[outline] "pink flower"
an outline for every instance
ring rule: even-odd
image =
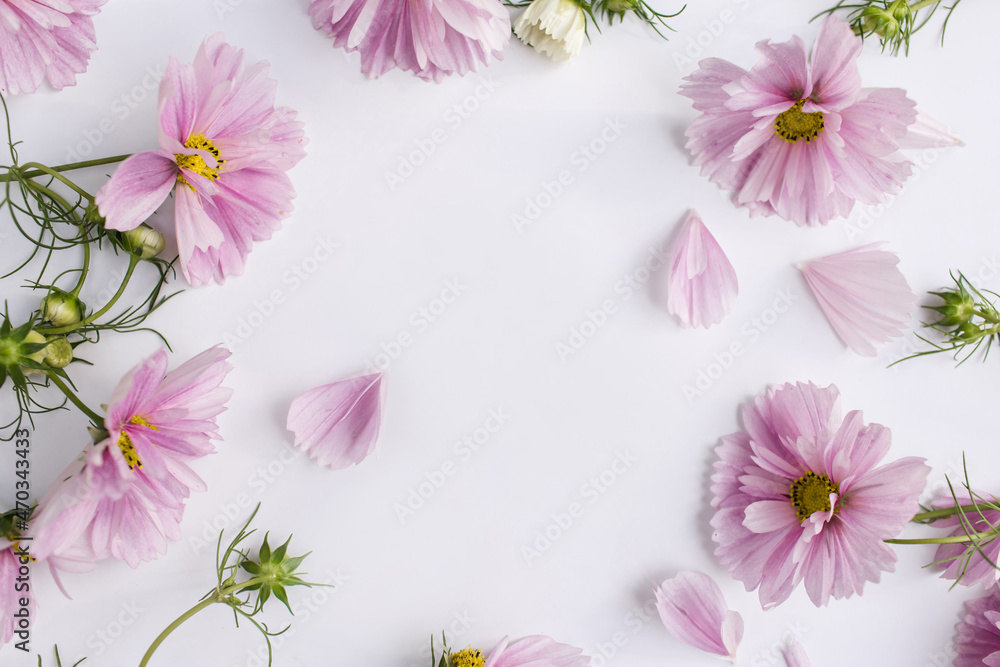
[[[871,244],[807,262],[802,269],[803,275],[831,325],[846,345],[859,355],[872,356],[876,355],[876,347],[902,335],[909,324],[917,299],[897,266],[899,259],[894,253],[879,249],[878,244]]]
[[[824,20],[810,58],[803,41],[797,37],[778,45],[768,40],[756,44],[761,59],[750,72],[715,57],[701,61],[699,69],[687,78],[681,90],[703,114],[687,129],[688,147],[702,172],[722,188],[733,191],[734,204],[749,208],[752,215],[778,215],[799,225],[821,225],[838,216],[847,216],[856,201],[869,204],[883,202],[887,193],[896,193],[912,169],[896,149],[915,118],[914,104],[901,89],[862,89],[856,61],[863,42],[845,22],[832,16]]]
[[[376,448],[381,424],[381,372],[336,382],[309,390],[293,399],[287,418],[287,428],[295,434],[294,445],[305,451],[320,464],[335,470],[342,469],[361,462]]]
[[[511,641],[506,636],[491,650],[485,661],[484,667],[585,667],[590,664],[590,659],[582,654],[581,649],[565,644],[560,643],[546,636],[534,635]]]
[[[11,95],[34,92],[44,77],[57,90],[76,84],[76,75],[86,71],[91,52],[97,48],[92,18],[107,0],[5,0],[0,3],[0,94]]]
[[[729,610],[717,583],[710,576],[696,572],[682,572],[655,589],[658,613],[667,630],[677,639],[704,651],[724,657],[735,662],[735,653],[743,634],[743,618],[736,612]]]
[[[685,327],[696,326],[707,328],[720,322],[733,308],[738,292],[738,283],[736,273],[724,252],[695,211],[690,211],[674,247],[672,263],[670,268],[667,307],[669,312],[678,316]]]
[[[218,439],[217,419],[232,391],[220,385],[231,368],[228,362],[229,352],[217,346],[198,355],[167,374],[165,353],[159,350],[127,373],[116,389],[108,407],[104,425],[109,437],[85,449],[82,456],[68,467],[40,502],[31,525],[39,560],[47,560],[58,570],[61,562],[72,571],[85,570],[90,559],[97,560],[113,556],[135,567],[165,552],[167,541],[179,539],[184,503],[191,491],[204,491],[205,485],[188,464],[214,451],[212,441]]]
[[[314,27],[334,39],[334,46],[361,52],[361,71],[374,79],[396,67],[412,72],[422,79],[438,81],[451,74],[463,75],[470,71],[478,71],[480,65],[488,63],[491,55],[502,60],[502,52],[510,38],[511,27],[507,9],[497,0],[312,0],[308,8]]]
[[[269,78],[266,60],[247,68],[243,50],[227,45],[221,33],[208,38],[199,49],[193,64],[182,65],[172,58],[160,86],[160,149],[136,154],[125,160],[96,195],[96,202],[108,228],[125,231],[139,226],[174,190],[175,196],[175,227],[182,272],[192,285],[223,281],[229,275],[241,275],[254,242],[268,239],[290,212],[295,193],[286,172],[304,156],[305,136],[293,110],[273,106],[277,82]]]
[[[966,614],[956,628],[955,651],[957,655],[953,663],[954,667],[995,667],[1000,664],[1000,592],[995,587],[987,596],[966,602]]]
[[[994,564],[1000,559],[1000,538],[978,541],[978,549],[970,551],[970,544],[942,544],[938,546],[934,559],[933,567],[942,572],[941,576],[967,586],[981,585],[985,590],[996,587],[1000,578],[1000,572]],[[1000,527],[1000,511],[988,509],[977,510],[969,509],[964,511],[966,526],[962,526],[962,516],[957,515],[935,520],[933,524],[936,527],[955,528],[949,535],[956,536],[963,536],[970,532],[988,532]],[[980,496],[973,500],[968,495],[958,496],[958,502],[964,506],[985,502],[998,503],[997,499]],[[955,500],[949,495],[933,505],[938,508],[953,507]]]
[[[0,538],[0,646],[10,642],[14,637],[16,630],[24,633],[18,637],[27,639],[29,630],[35,619],[35,604],[32,588],[30,569],[32,565],[30,555],[30,545],[26,552],[19,551],[20,545]],[[22,609],[27,609],[28,616],[24,621],[30,625],[21,626],[15,615],[20,613]],[[21,567],[28,568],[27,576],[22,572]],[[27,600],[27,605],[21,606],[21,600]]]
[[[881,571],[893,571],[896,555],[882,540],[895,537],[919,509],[918,500],[929,470],[922,459],[909,457],[876,468],[890,446],[890,431],[879,424],[864,425],[860,411],[852,411],[841,419],[838,388],[799,384],[772,389],[743,408],[744,431],[725,436],[716,450],[718,457],[712,479],[713,539],[718,545],[715,553],[735,578],[743,582],[748,590],[759,589],[760,604],[768,610],[786,599],[801,580],[814,605],[826,605],[831,597],[842,598],[861,593],[865,581],[879,581]]]

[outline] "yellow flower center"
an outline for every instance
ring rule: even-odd
[[[804,98],[795,103],[790,109],[778,115],[774,125],[775,132],[787,142],[793,143],[804,138],[808,144],[824,130],[824,119],[823,114],[819,112],[806,113],[801,110],[808,98]]]
[[[790,485],[790,498],[801,521],[805,521],[816,511],[829,512],[831,508],[830,499],[830,493],[839,493],[839,484],[835,483],[826,475],[818,475],[812,472],[808,472]]]
[[[215,157],[217,162],[217,167],[209,167],[201,155],[174,154],[178,167],[182,169],[188,169],[210,180],[217,180],[219,176],[218,172],[225,161],[221,159],[219,151],[210,140],[203,135],[193,135],[185,142],[184,147],[207,151]],[[181,183],[193,188],[180,172],[176,179]]]
[[[485,663],[485,659],[480,650],[468,648],[451,654],[452,664],[456,667],[483,667]]]
[[[122,429],[117,443],[130,469],[133,470],[137,467],[142,469],[142,463],[134,446],[130,438],[126,432]],[[128,423],[144,426],[155,431],[159,430],[142,417],[137,415],[130,419]]]

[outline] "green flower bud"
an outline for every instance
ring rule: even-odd
[[[84,303],[76,296],[54,287],[46,297],[42,299],[40,308],[43,319],[56,327],[61,327],[76,324],[83,319],[86,308]]]
[[[979,326],[970,322],[966,322],[959,327],[952,335],[956,338],[966,341],[973,341],[981,337],[984,333],[982,327]]]
[[[158,231],[148,227],[143,226],[139,226],[124,233],[124,237],[131,248],[133,252],[140,251],[142,259],[149,259],[156,256],[166,248],[166,242],[162,234]]]
[[[34,352],[28,353],[22,347],[22,357],[40,364],[44,362],[46,350],[44,347]],[[23,342],[30,345],[35,344],[46,343],[46,338],[41,334],[33,330],[27,333]]]
[[[932,324],[942,327],[955,327],[969,323],[973,317],[976,305],[975,299],[964,289],[941,292],[932,292],[930,293],[941,298],[944,303],[940,306],[928,307],[930,310],[934,310],[941,314],[940,319]]]
[[[262,582],[245,590],[259,590],[257,607],[262,608],[264,603],[273,595],[278,599],[291,611],[285,588],[291,586],[302,585],[309,586],[306,582],[299,578],[297,571],[302,562],[309,554],[297,557],[290,557],[286,554],[291,537],[283,544],[272,551],[268,543],[268,535],[266,534],[258,554],[258,560],[244,559],[239,565],[255,578],[261,578]]]
[[[603,0],[602,4],[605,11],[612,14],[623,14],[630,11],[635,11],[638,7],[636,0]]]
[[[64,336],[54,336],[47,339],[48,345],[43,349],[44,355],[44,363],[49,366],[55,368],[65,368],[73,359],[73,347]]]

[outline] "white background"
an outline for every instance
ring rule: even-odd
[[[133,570],[113,560],[87,575],[65,577],[73,600],[63,599],[42,567],[33,576],[40,607],[30,643],[50,663],[53,642],[69,660],[90,655],[87,665],[135,666],[155,635],[214,585],[213,553],[196,542],[250,513],[236,502],[263,503],[256,525],[309,556],[305,569],[319,582],[339,573],[343,584],[332,591],[291,590],[303,610],[275,655],[275,665],[428,666],[428,636],[448,629],[455,646],[491,647],[500,637],[544,633],[601,657],[594,666],[714,665],[718,659],[689,648],[637,612],[651,597],[651,583],[688,568],[713,574],[748,627],[739,661],[753,667],[784,664],[771,651],[794,629],[819,667],[839,664],[927,666],[944,663],[967,588],[954,589],[921,568],[934,554],[930,547],[900,547],[897,571],[866,587],[864,596],[814,608],[801,589],[768,614],[715,561],[710,540],[708,479],[717,438],[739,428],[738,406],[771,384],[799,380],[840,386],[845,407],[893,429],[892,459],[913,454],[930,460],[933,486],[960,468],[964,450],[976,486],[997,491],[995,359],[956,368],[946,355],[885,366],[915,348],[912,332],[873,360],[852,354],[835,338],[794,264],[874,241],[887,241],[916,293],[945,286],[949,269],[961,269],[996,290],[1000,234],[995,212],[998,89],[995,3],[962,3],[942,49],[934,26],[916,38],[910,58],[891,58],[869,43],[860,61],[865,86],[902,86],[919,105],[950,124],[968,146],[916,155],[918,173],[889,207],[856,209],[849,220],[810,230],[776,218],[752,220],[689,164],[682,133],[697,115],[676,90],[699,57],[717,56],[749,68],[758,39],[815,38],[817,0],[700,1],[671,23],[679,31],[666,43],[634,20],[597,34],[575,62],[557,66],[516,41],[483,73],[430,85],[398,71],[372,82],[360,76],[357,54],[346,55],[310,26],[306,2],[148,0],[110,3],[95,20],[100,48],[76,87],[12,100],[9,108],[22,159],[61,164],[71,150],[90,150],[90,158],[156,147],[156,96],[142,85],[173,56],[189,63],[203,38],[220,29],[253,60],[269,59],[282,104],[298,109],[310,139],[307,158],[290,173],[299,196],[284,229],[253,249],[244,277],[179,295],[151,321],[173,344],[172,366],[227,337],[233,347],[232,399],[220,422],[224,443],[197,468],[211,488],[188,503],[183,539],[160,560]],[[285,416],[292,397],[311,387],[361,372],[403,332],[412,338],[387,368],[387,401],[381,452],[353,469],[333,472],[289,456]],[[737,268],[741,292],[733,314],[711,330],[683,330],[660,304],[662,272],[627,297],[617,285],[672,239],[689,208],[697,208]],[[262,638],[220,606],[202,613],[166,640],[151,664],[255,665]],[[120,375],[159,345],[153,335],[108,336],[85,355],[97,365],[72,369],[82,395],[94,406],[107,400]],[[84,417],[69,412],[40,420],[33,438],[33,484],[38,496],[87,440]],[[511,219],[565,169],[573,182],[520,234]],[[557,349],[609,298],[617,309],[575,354],[561,357]],[[523,552],[575,501],[584,513],[530,564]],[[404,522],[394,508],[450,462],[455,472]],[[446,139],[393,191],[385,179],[439,128]],[[683,395],[734,341],[746,349],[699,397]],[[493,409],[510,417],[468,461],[454,447],[482,426]],[[635,461],[598,495],[584,487],[622,454]],[[2,284],[12,314],[25,316],[38,302],[10,279]],[[84,292],[85,300],[112,285],[122,259],[101,255],[106,263]],[[610,121],[620,132],[583,171],[578,150],[596,140]],[[417,322],[452,280],[462,294],[425,328]],[[5,267],[27,249],[10,235],[2,241]],[[768,312],[780,291],[792,294],[792,306],[774,320]],[[36,664],[8,645],[0,651],[3,665]],[[0,500],[12,502],[14,475],[6,472]],[[152,222],[167,229],[173,218],[168,204]],[[80,179],[96,190],[103,172],[98,168]],[[281,627],[289,616],[274,605],[271,627]]]

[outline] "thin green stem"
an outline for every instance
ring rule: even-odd
[[[32,166],[39,175],[48,175],[54,178],[90,201],[94,202],[94,197],[89,193],[61,174],[56,170],[48,167],[40,163],[30,162],[23,165],[22,170]]]
[[[922,0],[910,6],[910,10],[913,12],[919,11],[918,10],[928,6],[935,5],[941,2],[941,0]]]
[[[934,538],[900,539],[891,539],[885,540],[886,543],[893,544],[915,545],[926,544],[945,544],[968,543],[974,542],[985,538],[998,537],[998,530],[991,530],[983,532],[951,536],[946,537]]]
[[[83,286],[89,271],[89,267],[91,255],[87,230],[82,228],[83,236],[83,262],[80,270],[80,274],[77,283],[71,292],[72,296],[78,296]]]
[[[169,625],[158,635],[144,655],[138,667],[145,667],[156,650],[169,635],[186,621],[204,609],[216,603],[226,603],[227,598],[238,593],[247,588],[269,581],[271,576],[257,576],[247,581],[221,589],[217,588],[206,598],[187,611],[182,614]]]
[[[77,323],[60,327],[49,328],[41,327],[36,330],[47,335],[65,334],[76,330],[93,322],[103,315],[115,305],[126,289],[132,275],[136,267],[142,258],[134,254],[130,255],[129,266],[125,275],[122,283],[118,290],[104,307]]]
[[[35,163],[27,164],[17,169],[19,171],[30,166],[35,167],[35,171],[22,171],[20,175],[23,178],[28,179],[53,172],[61,172],[96,166],[111,164],[123,161],[132,155],[130,154],[109,157],[66,164],[53,167],[44,167],[44,170]],[[7,182],[15,180],[12,173],[0,175],[0,182]]]
[[[998,509],[997,504],[989,503],[974,504],[957,506],[915,514],[911,522],[931,521],[942,518],[946,518],[960,513],[964,514],[972,512],[978,512]]]
[[[74,211],[75,207],[70,204],[67,200],[58,193],[47,187],[30,180],[27,184],[33,190],[50,198],[61,206],[67,214],[72,215],[78,223],[80,220]]]
[[[69,386],[56,375],[51,372],[47,374],[50,381],[64,393],[69,400],[89,418],[96,427],[101,427],[105,420],[98,414],[83,403],[81,399],[71,390]]]

